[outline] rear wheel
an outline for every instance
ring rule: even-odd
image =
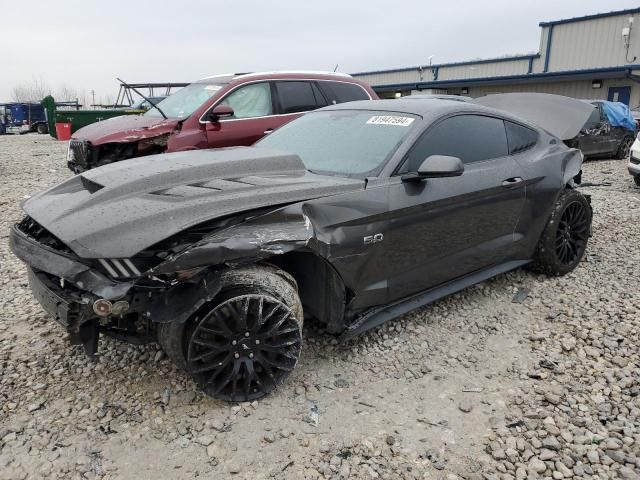
[[[640,187],[640,175],[637,175],[633,177],[634,179],[635,184]]]
[[[555,203],[546,227],[539,241],[532,265],[532,269],[551,275],[559,276],[569,273],[577,266],[584,254],[590,233],[591,228],[592,212],[588,201],[585,196],[575,190],[568,189],[563,191]]]
[[[617,150],[616,157],[619,159],[625,159],[629,157],[630,153],[631,147],[634,141],[633,137],[625,137]]]
[[[302,309],[294,280],[281,270],[268,266],[253,266],[227,272],[223,277],[223,288],[214,301],[202,308],[183,325],[169,324],[160,326],[158,333],[159,342],[170,357],[187,370],[208,395],[228,401],[252,401],[270,393],[287,378],[297,363],[302,347]]]
[[[48,126],[45,124],[38,124],[37,127],[37,133],[40,134],[47,134],[48,132]]]

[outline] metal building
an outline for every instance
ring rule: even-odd
[[[418,93],[437,93],[458,94],[476,97],[488,94],[529,91],[551,93],[587,99],[605,99],[623,102],[633,108],[640,106],[640,25],[635,25],[634,20],[640,22],[640,8],[624,10],[540,23],[541,31],[539,52],[535,54],[450,63],[446,63],[352,74],[354,76],[371,84],[381,97],[387,98]]]

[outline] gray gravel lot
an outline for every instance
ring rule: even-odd
[[[185,374],[173,367],[156,345],[136,347],[103,338],[97,362],[91,363],[78,348],[67,345],[62,329],[46,317],[29,292],[24,266],[11,255],[7,244],[8,228],[21,217],[19,202],[26,194],[46,188],[69,176],[64,163],[66,143],[35,135],[0,136],[0,479],[137,479],[248,478],[414,479],[640,478],[640,289],[640,189],[635,187],[621,160],[586,162],[584,181],[596,184],[582,189],[594,197],[594,232],[583,263],[567,277],[551,278],[521,270],[498,277],[405,316],[342,346],[314,325],[305,325],[305,344],[302,361],[288,382],[269,398],[248,404],[227,404],[203,396]],[[523,303],[511,302],[518,290],[529,294]]]

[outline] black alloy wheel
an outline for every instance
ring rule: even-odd
[[[630,154],[631,148],[633,144],[634,140],[632,137],[626,137],[622,142],[618,149],[617,156],[618,159],[628,159]]]
[[[556,232],[556,254],[559,261],[565,265],[570,265],[582,256],[589,236],[589,213],[585,207],[584,203],[578,201],[574,201],[566,205],[561,217]]]
[[[210,396],[229,401],[252,401],[269,393],[282,383],[296,365],[301,351],[302,339],[301,325],[286,303],[270,295],[246,294],[229,298],[216,306],[193,324],[193,328],[187,337],[186,354],[187,370]]]

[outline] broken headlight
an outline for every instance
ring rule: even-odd
[[[138,151],[145,151],[150,149],[156,147],[166,148],[170,134],[168,133],[160,136],[142,140],[138,144]]]

